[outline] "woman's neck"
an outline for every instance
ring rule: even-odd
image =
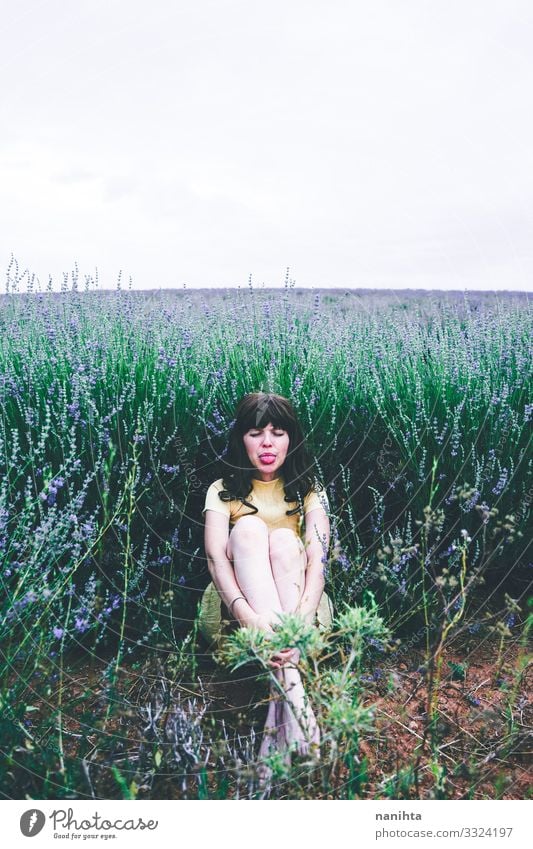
[[[264,483],[271,483],[282,478],[281,474],[279,474],[275,476],[269,477],[267,472],[267,477],[258,476],[256,475],[252,476],[252,480],[258,481]]]

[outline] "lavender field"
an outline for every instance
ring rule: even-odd
[[[2,565],[0,794],[5,798],[522,798],[527,792],[526,758],[531,741],[531,708],[527,698],[528,640],[530,629],[532,458],[532,309],[526,293],[379,292],[352,290],[258,289],[99,292],[72,279],[61,293],[22,292],[14,279],[0,300],[1,348],[0,382],[1,424],[0,556]],[[256,756],[267,687],[244,642],[216,661],[197,631],[198,600],[209,579],[203,548],[202,508],[208,485],[218,477],[234,404],[246,391],[272,390],[293,400],[330,499],[332,536],[326,587],[338,615],[333,632],[317,642],[303,634],[303,664],[325,732],[321,762],[272,763],[275,780],[266,792],[257,777]]]

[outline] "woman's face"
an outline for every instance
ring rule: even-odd
[[[253,476],[264,481],[269,481],[279,477],[280,470],[286,458],[289,446],[289,437],[287,431],[274,427],[269,423],[263,428],[252,428],[244,434],[243,441],[249,460],[259,473]]]

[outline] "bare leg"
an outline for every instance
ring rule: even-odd
[[[304,588],[306,559],[304,549],[300,545],[295,535],[290,529],[281,528],[271,532],[269,536],[269,554],[272,573],[283,612],[294,612],[299,602]]]
[[[233,563],[236,579],[243,594],[254,611],[267,616],[274,623],[279,612],[294,612],[304,588],[306,555],[293,532],[288,529],[279,529],[270,533],[265,523],[256,516],[248,516],[240,519],[235,525],[228,540],[227,555]],[[319,744],[319,731],[313,712],[307,702],[299,671],[290,665],[276,671],[275,675],[286,694],[286,699],[282,701],[279,691],[272,683],[270,703],[262,743],[259,754],[264,757],[271,749],[283,750],[292,742],[296,742],[300,753],[307,753],[311,742]]]
[[[277,613],[281,612],[282,608],[272,571],[269,555],[269,537],[267,525],[260,518],[253,516],[241,517],[230,533],[226,554],[233,563],[236,579],[243,594],[254,611],[270,618],[272,622],[277,621]],[[270,701],[259,754],[260,758],[266,756],[271,749],[282,750],[287,748],[283,723],[281,695],[272,684]],[[283,679],[283,670],[279,669],[274,673],[281,684]]]
[[[253,610],[257,613],[269,616],[273,622],[277,620],[276,614],[282,611],[281,603],[274,579],[269,556],[269,537],[267,525],[256,516],[244,516],[237,522],[231,532],[227,546],[227,556],[233,563],[236,580],[243,594]]]
[[[284,612],[293,612],[299,603],[305,583],[306,554],[291,529],[280,529],[270,533],[269,548],[272,571],[281,603]],[[289,662],[282,670],[282,684],[286,694],[286,700],[282,706],[286,743],[296,742],[299,754],[308,754],[310,744],[314,744],[318,747],[320,740],[320,734],[314,713],[307,699],[298,669]]]

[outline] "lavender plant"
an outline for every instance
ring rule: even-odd
[[[17,704],[44,663],[51,674],[63,675],[64,662],[86,652],[107,653],[110,689],[124,664],[150,648],[178,654],[195,618],[198,596],[208,579],[203,551],[201,510],[207,486],[218,476],[233,408],[243,393],[266,387],[291,398],[308,430],[310,447],[328,491],[332,508],[333,556],[327,567],[328,588],[337,609],[376,597],[388,626],[405,637],[422,626],[429,658],[452,621],[448,635],[477,610],[461,599],[461,585],[490,593],[503,583],[510,599],[521,599],[530,579],[527,542],[531,532],[531,308],[526,296],[383,293],[328,291],[328,295],[294,288],[287,277],[284,290],[270,291],[249,287],[218,291],[136,293],[119,287],[115,293],[98,292],[98,280],[87,277],[82,291],[76,266],[57,295],[12,261],[0,305],[0,441],[1,695],[8,720],[20,730]],[[519,614],[509,606],[503,626]],[[502,654],[508,632],[499,633]]]

